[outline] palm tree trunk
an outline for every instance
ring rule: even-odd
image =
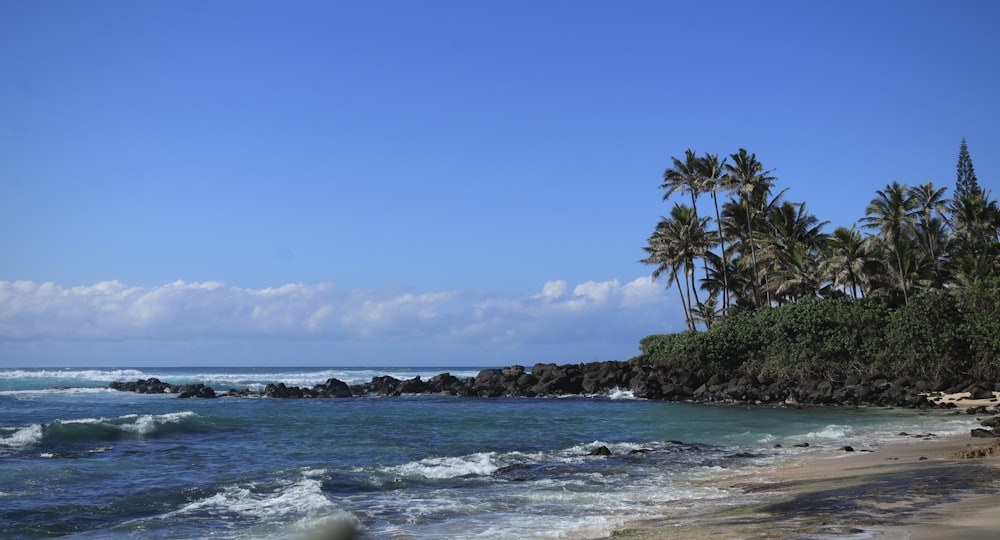
[[[728,307],[729,303],[728,266],[728,263],[720,213],[717,201],[717,194],[713,190],[712,196],[717,219],[717,227],[720,241],[723,265],[723,314]]]
[[[694,262],[692,261],[690,268],[690,276],[691,288],[694,292],[694,296],[695,304],[690,304],[692,307],[696,305],[701,306],[702,304],[698,295],[695,277],[694,268]]]
[[[745,202],[747,222],[747,229],[748,235],[747,240],[750,245],[751,251],[752,275],[752,281],[754,292],[755,306],[761,307],[760,287],[757,266],[756,252],[752,232],[752,223],[749,197],[745,197]]]
[[[903,269],[899,252],[897,247],[895,255],[897,262],[898,273],[899,277],[899,284],[904,297],[904,304],[908,304],[908,295],[904,277],[903,273]]]
[[[687,302],[684,295],[684,290],[681,286],[680,281],[677,276],[677,272],[673,272],[674,281],[678,291],[685,317],[686,326],[689,330],[693,330],[692,316],[689,309]]]
[[[691,298],[691,281],[689,278],[690,273],[689,262],[685,261],[684,266],[685,280],[684,280],[687,299],[687,303],[690,315],[689,322],[691,330],[696,330],[694,321],[693,308],[694,305]]]

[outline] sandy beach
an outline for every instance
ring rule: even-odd
[[[976,539],[1000,537],[1000,465],[1000,439],[975,438],[969,435],[942,437],[931,434],[901,434],[899,442],[871,450],[860,448],[825,457],[797,460],[766,474],[760,483],[728,486],[760,497],[761,503],[741,504],[712,514],[637,523],[616,533],[612,538],[630,538],[647,540],[690,539],[878,538],[883,539]],[[973,402],[960,395],[941,397],[961,408],[996,405],[996,401]],[[978,421],[993,415],[970,415],[970,427],[978,427]]]

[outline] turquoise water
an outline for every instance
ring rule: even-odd
[[[385,373],[402,379],[448,372],[460,377],[474,376],[480,368],[217,368],[0,370],[0,528],[5,538],[328,538],[343,530],[358,531],[362,538],[591,538],[603,536],[633,519],[676,516],[687,519],[704,511],[749,500],[734,484],[762,479],[769,469],[803,456],[833,455],[845,444],[868,449],[899,439],[899,432],[966,433],[972,421],[965,416],[880,409],[799,409],[693,405],[631,399],[627,393],[553,399],[483,399],[433,395],[311,400],[278,400],[255,398],[179,399],[171,395],[141,395],[103,389],[111,381],[156,377],[171,383],[201,382],[216,388],[260,388],[271,382],[313,386],[333,376],[354,385]],[[611,457],[587,455],[598,446],[608,446]]]

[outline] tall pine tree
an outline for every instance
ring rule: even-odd
[[[957,166],[957,175],[955,193],[955,198],[960,199],[971,194],[981,194],[981,189],[978,184],[971,158],[969,154],[965,138],[963,137],[961,143]]]

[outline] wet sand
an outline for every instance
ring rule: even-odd
[[[679,516],[635,523],[617,532],[611,537],[648,540],[685,539],[777,539],[794,538],[963,539],[1000,538],[1000,456],[1000,439],[978,439],[969,435],[946,437],[901,435],[901,442],[870,451],[845,452],[836,456],[799,460],[765,475],[761,483],[728,486],[760,501],[736,505],[724,510],[697,516]],[[969,452],[970,448],[993,448],[988,452]],[[971,458],[960,454],[993,454]]]

